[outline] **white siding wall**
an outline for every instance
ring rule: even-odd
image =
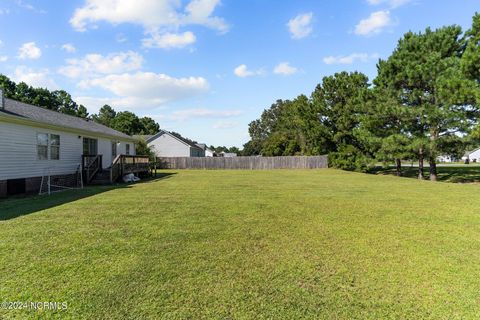
[[[126,145],[129,144],[130,146],[130,155],[135,155],[135,148],[134,143],[130,142],[120,141],[117,145],[117,155],[119,154],[126,155]]]
[[[52,130],[0,122],[0,180],[43,176],[48,170],[52,174],[66,174],[74,172],[77,165],[81,164],[82,143],[82,139],[79,139],[77,134],[73,134]],[[60,135],[60,160],[37,160],[37,133],[43,133],[56,134]]]
[[[476,162],[480,162],[480,149],[479,149],[475,151],[470,154],[469,157],[470,161],[476,160]]]
[[[150,146],[151,146],[158,157],[190,157],[190,147],[176,139],[167,134],[164,134],[159,137],[148,144]]]
[[[81,156],[83,152],[83,136],[74,133],[70,133],[48,129],[38,128],[22,125],[0,122],[0,180],[22,178],[37,177],[45,175],[47,171],[51,174],[67,174],[72,173],[76,170],[76,166],[81,164]],[[60,160],[37,160],[37,133],[41,133],[56,134],[60,135]],[[98,137],[85,135],[85,137],[93,138],[98,140],[98,153],[103,155],[102,167],[107,168],[112,164],[112,155],[111,144],[112,140]],[[134,145],[132,142],[120,141],[117,146],[117,154],[125,154],[126,147],[126,143],[130,144],[131,155],[135,154]]]
[[[101,138],[96,138],[98,141],[98,154],[103,156],[102,157],[102,164],[103,168],[107,168],[111,165],[112,161],[111,150],[111,141],[113,140]],[[94,138],[95,140],[95,137],[91,137],[89,138]]]

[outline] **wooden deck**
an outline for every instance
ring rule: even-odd
[[[119,155],[113,160],[111,167],[107,168],[102,168],[102,155],[82,155],[82,169],[84,176],[84,180],[87,184],[94,180],[96,175],[100,173],[109,172],[109,182],[113,183],[125,175],[132,173],[136,174],[141,173],[151,173],[149,157],[147,156]]]

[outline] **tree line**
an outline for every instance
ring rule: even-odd
[[[89,114],[86,107],[74,101],[71,95],[67,92],[63,90],[59,90],[51,91],[45,88],[35,88],[26,84],[25,82],[16,83],[6,76],[0,73],[0,88],[3,89],[5,97],[54,111],[82,118],[91,120],[129,135],[153,135],[159,132],[160,128],[159,124],[150,117],[139,117],[134,113],[127,111],[117,112],[114,108],[109,105],[103,105],[97,114]],[[233,152],[238,153],[241,151],[236,147],[228,148],[224,146],[210,146],[211,149],[218,153],[223,152]],[[183,137],[180,133],[174,132],[170,133],[193,144],[198,142],[185,137]],[[141,140],[139,148],[140,152],[148,154],[148,147]]]
[[[408,32],[398,42],[390,57],[377,61],[377,77],[370,83],[367,76],[359,72],[341,72],[324,78],[310,96],[301,95],[292,100],[278,100],[262,113],[260,118],[249,124],[250,141],[244,145],[243,154],[272,156],[291,155],[310,155],[329,154],[330,165],[342,169],[363,171],[379,161],[396,164],[397,174],[401,175],[401,160],[418,160],[418,178],[424,179],[423,167],[425,162],[429,163],[431,181],[437,179],[436,160],[439,155],[445,154],[459,156],[480,137],[480,128],[477,123],[479,115],[480,87],[480,14],[474,14],[472,27],[464,33],[459,25],[447,26],[433,30],[428,28],[423,32]]]
[[[59,90],[51,91],[45,88],[35,88],[23,82],[17,84],[6,76],[0,74],[0,88],[3,89],[5,97],[51,110],[85,119],[89,119],[129,135],[151,135],[156,134],[159,130],[159,124],[149,117],[139,117],[133,113],[128,111],[116,112],[110,105],[105,105],[99,110],[98,114],[89,115],[87,108],[84,106],[75,102],[70,94],[63,90]]]

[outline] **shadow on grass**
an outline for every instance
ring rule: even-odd
[[[455,165],[447,166],[443,166],[441,165],[437,167],[437,175],[438,181],[457,183],[480,183],[480,166]],[[414,167],[402,167],[402,177],[413,178],[417,178],[418,168]],[[377,167],[368,172],[373,174],[396,175],[396,172],[394,168],[389,168]],[[429,169],[427,166],[424,170],[425,179],[429,179]]]
[[[119,189],[127,189],[131,188],[132,184],[123,184],[103,186],[89,186],[79,190],[71,190],[55,193],[50,195],[36,196],[26,196],[16,197],[0,200],[0,221],[4,221],[62,205],[71,202],[97,195],[109,191]],[[175,173],[160,173],[153,177],[142,180],[137,183],[150,183],[166,179],[173,175]]]

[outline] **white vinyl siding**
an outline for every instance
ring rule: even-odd
[[[163,134],[157,138],[149,143],[147,145],[151,146],[157,156],[162,157],[191,157],[190,150],[190,146],[189,146],[175,138],[167,134]]]
[[[473,151],[469,156],[469,158],[471,162],[475,161],[476,162],[480,162],[480,149]]]
[[[48,169],[51,174],[65,174],[72,173],[81,162],[81,157],[83,153],[83,136],[78,134],[9,123],[0,121],[0,181],[10,179],[36,177],[43,176]],[[60,139],[60,145],[59,149],[60,155],[60,160],[38,160],[37,139],[37,133],[44,133],[58,135]],[[89,136],[89,138],[93,138],[98,140],[98,154],[103,154],[103,164],[104,168],[110,167],[112,161],[111,150],[111,139]],[[118,147],[118,154],[125,154],[125,147],[126,141],[120,141]],[[136,151],[131,147],[131,155]]]
[[[64,174],[71,173],[77,165],[81,163],[82,145],[82,140],[78,139],[78,135],[58,131],[8,123],[0,122],[0,154],[0,180],[43,176],[48,168],[54,174]],[[37,139],[37,133],[59,134],[61,143],[60,148],[60,160],[38,160]]]

